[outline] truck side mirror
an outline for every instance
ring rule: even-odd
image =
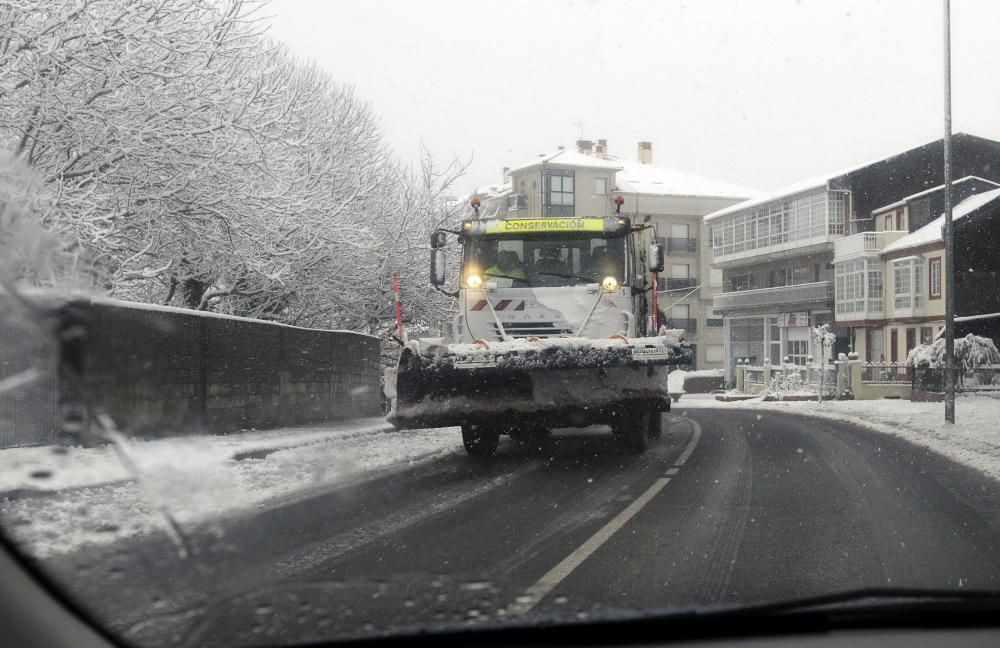
[[[430,245],[432,249],[437,249],[445,247],[446,243],[446,233],[440,230],[436,230],[431,234],[430,241]]]
[[[440,287],[444,285],[445,281],[445,253],[442,248],[436,248],[431,251],[430,277],[432,285],[436,287]]]
[[[654,243],[649,246],[648,255],[648,272],[653,273],[658,273],[664,271],[665,261],[663,252],[663,248],[659,243]]]

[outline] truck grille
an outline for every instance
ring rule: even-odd
[[[564,326],[558,326],[551,322],[506,322],[502,324],[507,334],[516,338],[535,337],[543,338],[548,337],[573,336],[574,330]],[[495,333],[499,336],[499,330],[495,322],[491,324]]]

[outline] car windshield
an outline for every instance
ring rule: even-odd
[[[622,619],[622,642],[638,639],[629,620],[726,608],[792,610],[800,598],[865,605],[858,591],[1000,594],[1000,38],[1000,1],[736,0],[480,0],[0,0],[0,559],[13,555],[86,621],[117,641],[138,647],[287,645],[396,636],[435,642],[437,633],[525,630],[524,643],[545,642],[545,628]],[[37,600],[17,590],[0,574],[0,602]],[[10,621],[37,622],[0,604],[1,644]],[[776,613],[763,628],[794,628]]]
[[[622,237],[589,237],[583,236],[570,238],[542,236],[525,238],[486,238],[470,239],[467,244],[463,270],[466,281],[470,274],[483,275],[486,280],[513,287],[570,286],[583,283],[600,283],[605,277],[612,277],[619,283],[625,282],[625,264],[626,246]]]

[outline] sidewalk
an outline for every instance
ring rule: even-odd
[[[944,403],[926,403],[889,399],[875,400],[806,402],[764,401],[759,397],[751,400],[732,402],[718,402],[711,395],[686,395],[673,406],[673,412],[682,414],[687,409],[709,408],[728,409],[753,409],[779,411],[855,424],[878,432],[903,438],[977,470],[996,480],[1000,480],[1000,398],[978,395],[960,395],[956,400],[956,421],[955,425],[944,423]]]
[[[92,448],[46,446],[0,450],[0,526],[37,556],[66,552],[88,543],[104,544],[124,537],[165,528],[165,513],[181,526],[210,521],[212,517],[276,505],[350,482],[461,450],[461,436],[455,429],[396,431],[380,417],[307,427],[248,432],[222,436],[194,436],[130,442],[126,451],[139,474],[130,475],[111,446]]]

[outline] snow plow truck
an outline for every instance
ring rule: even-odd
[[[553,428],[607,424],[626,452],[643,452],[662,431],[662,412],[670,410],[666,374],[676,365],[690,364],[692,351],[681,330],[665,328],[656,306],[655,275],[664,268],[664,252],[651,224],[635,224],[619,213],[623,199],[618,196],[616,213],[611,217],[479,218],[478,200],[472,201],[476,217],[462,222],[459,230],[436,230],[431,237],[431,283],[441,291],[445,283],[445,252],[449,237],[457,237],[461,250],[460,273],[455,316],[450,337],[406,340],[396,367],[386,370],[386,393],[390,403],[389,422],[399,429],[460,426],[466,451],[473,456],[493,456],[502,434],[526,444],[538,442]]]

